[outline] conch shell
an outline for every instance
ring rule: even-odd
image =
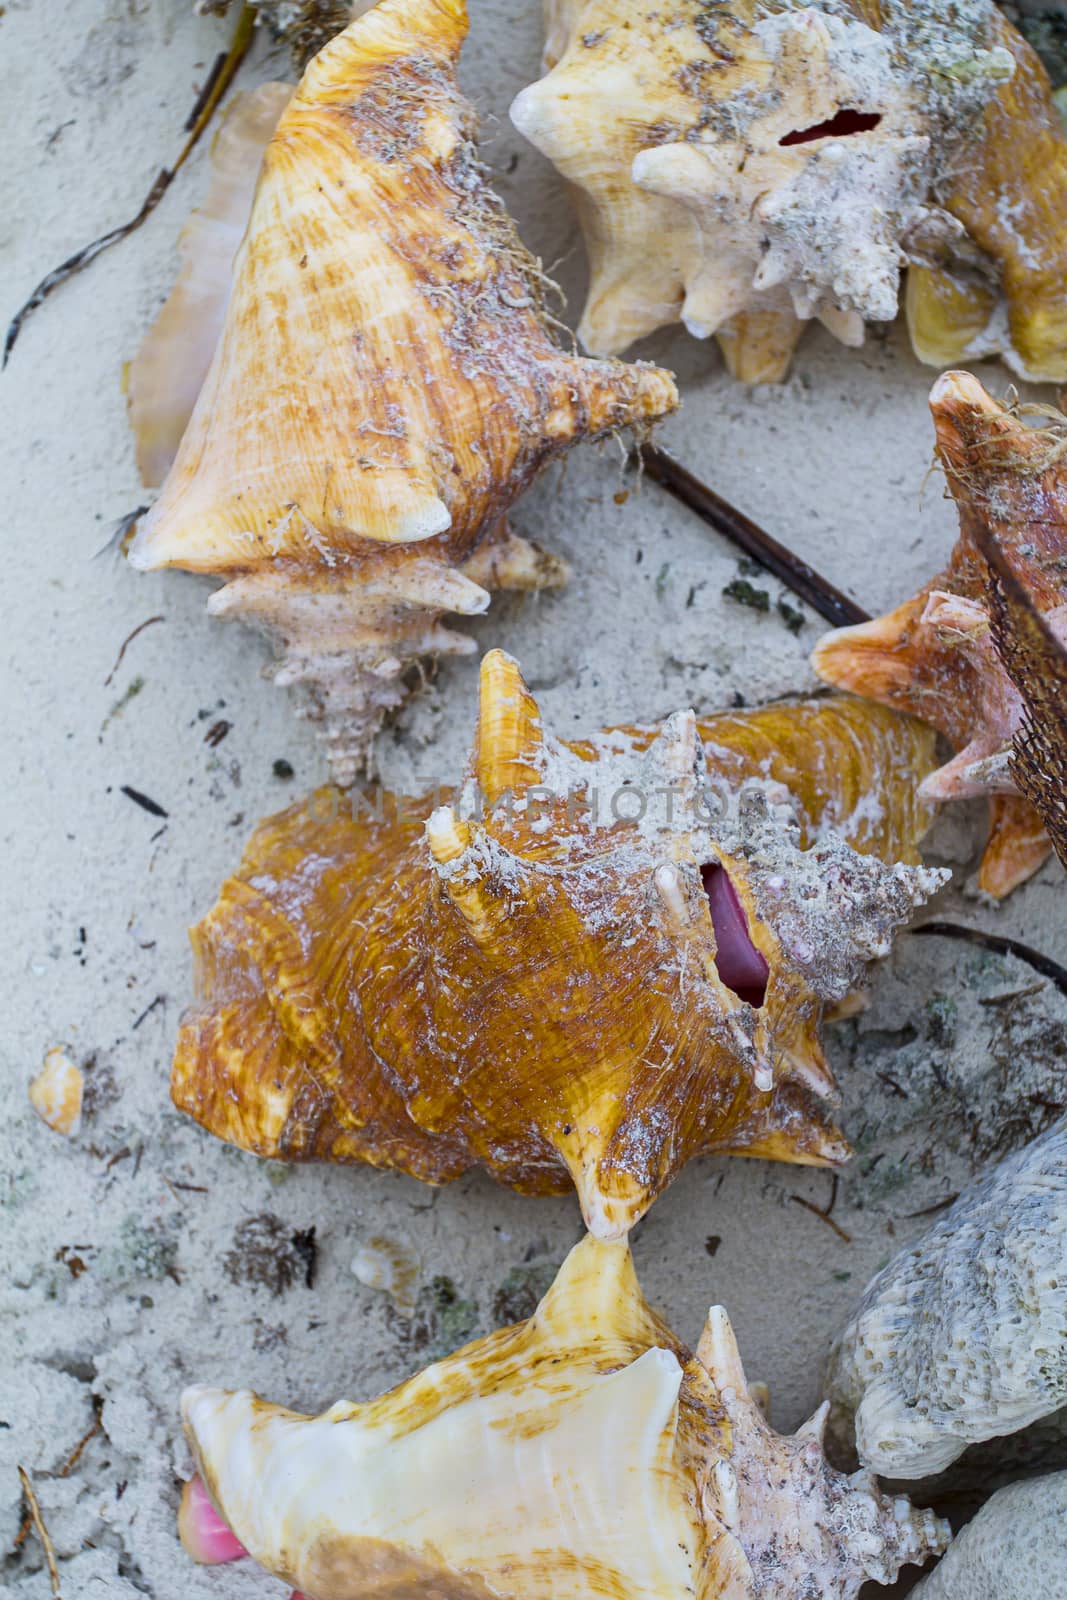
[[[1038,1595],[1044,1600],[1060,1600],[1067,1592],[1067,1471],[1007,1486],[995,1493],[974,1519],[964,1527],[936,1568],[911,1591],[912,1600],[1029,1600]]]
[[[323,723],[335,778],[352,782],[385,711],[403,701],[406,668],[423,654],[467,653],[474,643],[440,625],[442,612],[482,613],[493,587],[538,588],[563,582],[565,568],[507,531],[506,510],[544,464],[579,439],[650,421],[672,409],[678,399],[670,375],[651,367],[587,361],[566,354],[553,342],[541,304],[541,278],[476,160],[474,112],[456,87],[456,64],[467,26],[464,0],[382,0],[314,58],[267,144],[248,228],[235,261],[223,332],[160,497],[138,531],[129,558],[139,568],[177,566],[226,579],[208,603],[215,615],[240,617],[268,630],[284,652],[275,681],[307,685],[312,715]]]
[[[1017,579],[1055,640],[1067,643],[1067,469],[1060,435],[1027,428],[1017,415],[995,401],[971,374],[952,371],[936,382],[930,397],[940,458],[960,515],[960,534],[946,569],[903,605],[871,622],[831,632],[821,640],[811,658],[824,681],[923,717],[948,737],[958,754],[923,783],[922,796],[931,801],[990,794],[993,824],[979,875],[979,887],[1000,898],[1039,869],[1051,847],[1041,816],[1018,790],[1012,746],[1024,724],[1025,700],[1005,667],[990,630],[991,573],[983,552],[991,540],[1010,575]],[[1050,773],[1049,807],[1062,813],[1054,773]]]
[[[439,1184],[478,1164],[525,1194],[578,1193],[588,1228],[603,1238],[627,1232],[686,1161],[700,1153],[729,1152],[818,1165],[841,1163],[849,1150],[825,1111],[835,1086],[818,1038],[824,1008],[842,1001],[870,959],[887,954],[893,931],[948,875],[910,864],[929,817],[914,782],[932,763],[932,736],[920,726],[854,700],[821,700],[701,719],[680,711],[659,728],[615,730],[583,744],[550,740],[515,662],[496,650],[483,659],[477,736],[465,785],[415,802],[375,793],[343,812],[332,789],[261,824],[213,911],[192,931],[200,998],[181,1025],[171,1084],[175,1103],[217,1135],[264,1156],[374,1162]]]
[[[339,1402],[319,1418],[304,1417],[243,1392],[194,1387],[182,1396],[183,1420],[198,1472],[232,1535],[269,1571],[321,1600],[424,1595],[449,1600],[653,1600],[690,1595],[695,1600],[850,1600],[868,1578],[890,1584],[903,1563],[921,1562],[948,1542],[947,1525],[903,1498],[887,1498],[867,1472],[848,1477],[829,1468],[821,1449],[822,1411],[791,1437],[775,1434],[750,1394],[726,1312],[713,1306],[695,1355],[684,1348],[647,1306],[636,1282],[628,1247],[587,1238],[571,1252],[531,1320],[477,1341],[368,1404]],[[205,1551],[186,1521],[183,1531],[196,1557]]]
[[[858,1311],[832,1346],[824,1392],[832,1404],[834,1433],[853,1436],[861,1463],[896,1479],[929,1477],[952,1464],[969,1444],[1012,1434],[1067,1405],[1067,1271],[1067,1121],[1066,1117],[965,1192],[918,1242],[903,1251],[869,1284]]]
[[[936,365],[996,351],[1029,378],[1067,379],[1067,145],[1043,66],[990,0],[946,6],[943,0],[672,0],[547,0],[546,76],[520,93],[510,112],[518,129],[553,161],[572,189],[587,243],[592,281],[578,336],[595,354],[616,354],[656,328],[679,320],[700,339],[715,335],[733,375],[751,383],[782,379],[806,322],[815,317],[846,345],[862,344],[865,322],[896,317],[902,266],[918,262],[909,285],[908,312],[915,353]]]

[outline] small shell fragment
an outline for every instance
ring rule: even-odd
[[[363,1243],[357,1251],[351,1263],[351,1269],[356,1278],[368,1288],[383,1291],[390,1296],[399,1314],[405,1318],[410,1318],[415,1310],[419,1271],[418,1262],[408,1248],[400,1242],[381,1236],[375,1236]]]
[[[30,1102],[40,1118],[55,1131],[69,1137],[78,1133],[81,1123],[83,1092],[83,1074],[61,1046],[47,1051],[42,1068],[29,1087]]]

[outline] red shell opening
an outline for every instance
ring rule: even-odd
[[[792,146],[832,137],[847,137],[874,130],[882,120],[881,114],[863,112],[848,108],[839,111],[830,119],[804,129],[791,131],[779,139],[779,146]]]
[[[769,973],[767,961],[750,938],[747,917],[727,872],[717,862],[701,866],[702,881],[708,901],[717,944],[715,963],[721,981],[749,1005],[758,1008],[764,1003]]]

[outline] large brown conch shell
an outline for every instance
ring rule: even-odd
[[[1067,681],[1061,648],[1067,639],[1067,472],[1062,431],[1028,428],[1016,413],[999,404],[968,373],[948,373],[934,387],[931,397],[938,451],[960,514],[960,534],[946,569],[903,605],[871,622],[829,633],[812,655],[816,671],[828,682],[925,718],[950,739],[958,754],[923,783],[923,797],[934,801],[990,793],[993,825],[979,875],[980,888],[1001,897],[1037,870],[1049,853],[1049,837],[1030,799],[1037,801],[1063,836],[1063,782],[1067,753],[1063,741],[1063,709],[1056,707],[1056,684]],[[1001,636],[1001,651],[991,628],[990,605],[1002,591],[1014,596],[1016,611],[1030,607],[1038,633],[1024,662],[1010,639],[1023,637],[1024,620]],[[1004,573],[993,582],[987,557],[989,553]],[[1024,757],[1028,738],[1033,750],[1029,761]]]
[[[530,1321],[479,1340],[367,1404],[340,1401],[316,1419],[267,1403],[251,1393],[196,1387],[182,1396],[183,1422],[200,1476],[187,1487],[180,1520],[183,1542],[197,1561],[231,1560],[246,1551],[275,1575],[322,1600],[746,1600],[853,1600],[866,1579],[891,1584],[904,1563],[921,1562],[946,1547],[950,1530],[932,1513],[885,1494],[866,1471],[848,1477],[827,1465],[821,1445],[825,1408],[790,1437],[775,1434],[750,1392],[726,1311],[713,1305],[694,1355],[645,1304],[627,1247],[587,1238],[572,1251]]]
[[[472,651],[472,641],[440,625],[442,612],[484,612],[493,587],[537,588],[563,581],[562,564],[509,534],[505,513],[545,462],[578,440],[657,418],[677,403],[670,375],[653,368],[581,360],[554,344],[541,305],[541,278],[477,160],[475,113],[456,88],[456,62],[467,27],[464,0],[382,0],[317,55],[285,110],[266,149],[248,229],[236,259],[221,339],[160,497],[136,536],[129,559],[138,567],[179,566],[225,579],[208,609],[263,626],[283,650],[275,681],[306,685],[313,715],[323,722],[335,777],[350,783],[386,710],[403,701],[406,669],[422,655]]]
[[[407,802],[380,793],[362,802],[369,815],[340,812],[330,789],[261,824],[214,909],[193,931],[200,999],[182,1024],[171,1082],[175,1102],[216,1134],[263,1156],[374,1162],[441,1183],[478,1164],[523,1193],[556,1194],[576,1185],[589,1229],[605,1238],[626,1232],[690,1157],[716,1150],[819,1165],[844,1161],[849,1151],[826,1113],[835,1086],[818,1038],[823,1009],[843,1000],[869,959],[888,953],[893,929],[948,875],[909,865],[929,819],[914,784],[932,766],[932,736],[920,726],[854,700],[821,700],[700,719],[678,712],[660,728],[616,730],[584,744],[550,740],[514,661],[495,651],[483,660],[478,730],[468,777],[461,790]]]
[[[907,305],[912,342],[921,359],[940,365],[995,351],[1029,377],[1067,379],[1067,143],[1037,56],[988,0],[688,0],[547,0],[546,76],[520,93],[511,111],[517,127],[554,162],[572,188],[588,247],[592,282],[578,335],[595,354],[615,354],[662,325],[680,321],[698,338],[714,334],[733,373],[748,382],[783,378],[806,322],[815,317],[848,346],[863,343],[865,322],[891,320],[897,312],[902,267],[911,261]]]

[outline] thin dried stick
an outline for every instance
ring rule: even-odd
[[[828,622],[835,626],[847,626],[871,620],[869,614],[809,565],[708,487],[672,456],[658,447],[646,443],[638,447],[634,457],[647,474],[724,537],[757,561]]]
[[[256,13],[253,5],[245,3],[240,12],[229,50],[220,70],[214,70],[210,91],[198,97],[199,110],[177,159],[172,167],[161,169],[136,215],[126,223],[116,227],[73,254],[44,277],[8,325],[0,367],[5,367],[26,319],[62,284],[85,268],[101,253],[139,228],[155,209],[211,120],[218,105],[250,48],[254,31]]]
[[[29,1474],[20,1464],[17,1468],[23,1492],[36,1531],[44,1550],[54,1600],[62,1600],[59,1576],[54,1547],[46,1526]]]
[[[845,1243],[849,1245],[852,1241],[852,1236],[830,1215],[829,1210],[824,1210],[808,1199],[793,1192],[789,1198],[795,1203],[806,1209],[825,1223]]]
[[[934,935],[966,941],[1000,954],[1008,954],[1014,956],[1054,983],[1063,993],[1067,994],[1067,970],[1052,959],[1015,939],[966,926],[939,921],[931,921],[906,930],[915,935]]]

